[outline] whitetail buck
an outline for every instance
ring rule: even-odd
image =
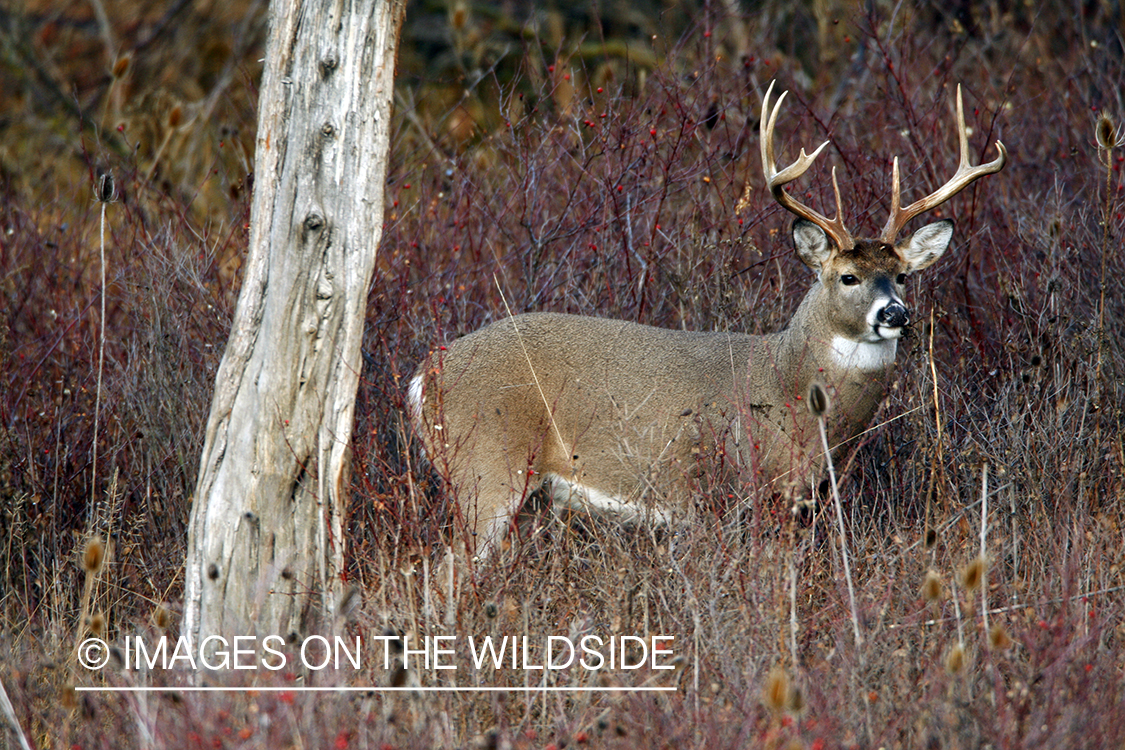
[[[768,335],[667,330],[616,320],[552,313],[523,314],[495,322],[431,354],[410,383],[408,397],[413,420],[432,462],[449,480],[467,531],[468,552],[485,557],[494,549],[530,492],[542,487],[556,505],[611,514],[626,522],[646,518],[665,522],[686,502],[688,479],[720,448],[765,481],[805,495],[825,468],[818,427],[804,404],[812,382],[824,383],[833,399],[827,425],[832,446],[842,444],[867,429],[884,394],[899,339],[911,318],[902,296],[907,275],[933,264],[948,247],[954,225],[949,219],[924,226],[896,244],[896,236],[910,219],[941,204],[980,177],[999,171],[1006,162],[1006,148],[997,140],[998,157],[990,163],[971,167],[960,90],[956,93],[960,164],[953,178],[932,194],[904,208],[900,205],[898,162],[894,160],[890,217],[878,239],[855,240],[843,224],[840,192],[833,172],[837,217],[831,220],[788,195],[783,187],[805,173],[828,142],[779,171],[775,163],[772,134],[785,93],[770,111],[771,84],[763,103],[760,142],[765,180],[776,201],[798,217],[791,230],[796,253],[818,276],[784,331]]]

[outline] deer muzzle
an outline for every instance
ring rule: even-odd
[[[900,302],[896,301],[892,301],[877,312],[877,323],[881,326],[892,328],[902,328],[909,324],[909,313],[906,307]]]

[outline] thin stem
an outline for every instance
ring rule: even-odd
[[[988,523],[988,480],[989,468],[986,461],[982,467],[981,523],[980,534],[981,588],[981,599],[984,629],[985,633],[989,633],[987,579],[987,568],[986,543]]]
[[[789,567],[790,631],[790,639],[791,661],[793,672],[796,676],[798,665],[797,636],[798,624],[796,610],[796,586],[797,580],[795,560],[796,553],[795,540],[791,539]]]
[[[937,434],[936,439],[936,451],[932,459],[930,474],[930,487],[926,497],[926,516],[924,533],[928,534],[931,528],[931,502],[936,494],[940,494],[943,508],[945,508],[943,438],[943,426],[941,416],[938,383],[934,353],[934,314],[931,308],[929,335],[928,356],[932,379],[935,429]]]
[[[851,571],[841,503],[830,450],[828,443],[825,418],[822,413],[817,419],[830,479],[838,526],[838,536],[848,592],[857,657],[860,667],[860,684],[862,685],[865,673],[865,661],[863,649],[863,642],[858,619],[858,614]],[[864,693],[863,704],[865,709],[866,727],[869,742],[874,742],[868,698]]]
[[[2,683],[0,683],[0,708],[12,731],[18,739],[20,748],[24,750],[31,750],[31,747],[21,727],[13,706]]]
[[[1099,284],[1099,303],[1097,337],[1097,354],[1094,387],[1094,409],[1100,409],[1102,398],[1102,376],[1103,360],[1106,347],[1105,324],[1105,296],[1108,247],[1110,239],[1110,227],[1113,208],[1113,192],[1112,188],[1113,172],[1113,146],[1117,143],[1116,132],[1113,137],[1105,145],[1105,164],[1106,168],[1105,203],[1103,218],[1103,232]],[[1095,445],[1101,445],[1101,418],[1095,421]],[[1082,498],[1085,503],[1086,493],[1082,492]]]
[[[103,200],[101,204],[100,221],[100,309],[99,350],[97,373],[91,465],[91,512],[94,507],[97,495],[96,480],[100,406],[104,360],[105,343],[106,303],[105,221],[106,213],[106,204]]]
[[[1112,156],[1113,148],[1106,148],[1106,183],[1105,187],[1106,199],[1103,217],[1103,236],[1099,285],[1100,289],[1098,333],[1098,354],[1097,358],[1095,382],[1096,391],[1100,397],[1100,384],[1105,340],[1104,329],[1106,267],[1110,232],[1110,224],[1112,213],[1112,179],[1113,175]]]
[[[839,542],[849,597],[853,628],[857,651],[861,647],[863,639],[860,630],[854,588],[850,568],[850,563],[845,534],[845,529],[842,511],[842,505],[839,494],[833,465],[827,439],[825,419],[821,416],[818,420],[822,444],[827,463],[838,525]]]

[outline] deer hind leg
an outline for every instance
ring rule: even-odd
[[[454,490],[457,506],[454,524],[454,546],[458,554],[481,561],[489,559],[501,544],[524,497],[508,483],[482,478],[473,486],[458,485]]]
[[[440,386],[418,374],[408,384],[407,403],[411,420],[424,445],[426,457],[446,482],[452,499],[453,533],[452,546],[457,562],[463,565],[472,558],[487,560],[499,545],[525,497],[538,487],[529,471],[531,461],[525,454],[520,461],[508,459],[520,455],[520,451],[508,451],[509,443],[518,444],[515,438],[493,424],[482,422],[478,415],[448,414],[424,398],[424,393],[437,392]]]
[[[519,452],[508,452],[502,443],[483,439],[473,445],[468,459],[455,468],[451,480],[451,487],[456,505],[454,509],[454,550],[464,560],[487,561],[500,546],[525,501],[541,485],[541,477],[532,471],[530,459],[523,455],[520,460],[514,459]]]

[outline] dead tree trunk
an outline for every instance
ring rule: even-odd
[[[395,58],[405,0],[273,0],[270,9],[270,31],[260,96],[249,256],[231,333],[218,373],[191,513],[185,574],[185,609],[182,633],[199,641],[209,635],[304,635],[313,624],[309,616],[331,615],[339,592],[344,548],[343,521],[348,489],[348,465],[366,300],[381,235]]]

